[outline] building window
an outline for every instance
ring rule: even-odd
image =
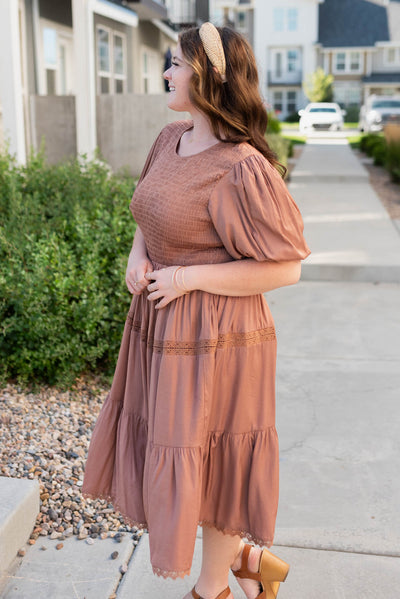
[[[289,8],[287,12],[288,31],[296,31],[298,26],[298,9],[296,8]]]
[[[335,62],[336,71],[345,71],[346,69],[346,55],[344,52],[340,52],[336,54],[336,64]]]
[[[281,52],[277,52],[275,55],[275,77],[277,78],[281,78],[282,76],[282,54]]]
[[[298,64],[299,54],[298,50],[288,50],[287,55],[287,63],[288,71],[290,72],[294,72],[298,70]]]
[[[161,93],[164,88],[164,80],[162,76],[162,66],[160,54],[153,48],[146,46],[142,46],[141,50],[142,78],[142,84],[141,89],[142,93],[151,94],[156,94]]]
[[[110,58],[110,36],[109,31],[99,27],[97,31],[98,66],[99,90],[100,94],[106,94],[110,93],[110,81],[111,77]]]
[[[361,63],[361,57],[360,52],[351,52],[350,55],[350,70],[353,71],[357,71],[357,73],[360,69]]]
[[[124,47],[124,37],[118,34],[114,34],[114,42],[113,46],[114,52],[114,81],[115,79],[114,92],[117,93],[123,93],[124,91],[125,72]]]
[[[274,111],[278,114],[282,112],[283,106],[283,92],[281,91],[275,91],[273,94],[273,107]]]
[[[396,49],[394,48],[389,48],[387,51],[387,62],[390,63],[394,63],[396,60]]]
[[[246,13],[242,11],[239,11],[237,15],[237,23],[239,28],[243,29],[246,25]]]
[[[126,61],[125,38],[123,34],[111,31],[104,27],[98,25],[97,30],[97,44],[98,66],[98,93],[102,94],[121,93],[125,92],[126,72]]]
[[[277,32],[283,32],[284,30],[284,9],[282,8],[274,8],[273,13],[273,17],[274,31]]]
[[[57,31],[49,27],[43,27],[43,45],[45,69],[46,81],[46,91],[47,95],[55,95],[57,92],[56,86],[57,80],[56,76],[57,74],[57,56],[58,48]]]
[[[71,83],[72,55],[73,51],[72,40],[72,31],[65,27],[60,26],[52,27],[50,22],[41,19],[41,28],[42,50],[39,61],[39,90],[40,94],[49,95],[65,95],[71,92]]]
[[[296,112],[297,108],[297,92],[295,91],[288,91],[287,94],[287,110],[288,114],[291,114]]]
[[[384,64],[387,66],[396,66],[396,68],[400,61],[400,48],[392,47],[388,47],[390,48],[385,48],[384,55]]]
[[[334,54],[334,63],[333,73],[361,73],[363,66],[363,57],[361,52],[357,51],[342,51]]]

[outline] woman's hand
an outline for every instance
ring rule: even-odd
[[[137,257],[134,251],[131,251],[128,262],[126,273],[126,283],[129,291],[134,295],[140,295],[149,284],[149,280],[145,277],[146,273],[153,271],[153,266],[149,258],[146,256]]]
[[[155,305],[156,310],[163,308],[172,301],[185,294],[188,290],[184,289],[179,283],[176,276],[179,272],[180,268],[177,266],[173,266],[146,273],[146,278],[149,283],[148,288],[149,294],[147,300],[152,301],[160,299],[162,300]]]

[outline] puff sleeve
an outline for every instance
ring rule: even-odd
[[[252,258],[258,261],[286,261],[304,259],[309,255],[310,251],[303,236],[303,221],[299,210],[280,175],[272,165],[262,156],[257,154],[249,156],[236,164],[222,177],[213,190],[208,206],[209,213],[215,228],[228,253],[235,259]]]

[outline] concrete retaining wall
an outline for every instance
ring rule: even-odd
[[[153,95],[135,94],[125,94],[121,95],[103,95],[97,97],[97,141],[102,157],[116,170],[127,166],[130,173],[135,176],[140,174],[149,150],[153,142],[163,126],[170,122],[187,117],[184,113],[177,113],[167,108],[166,94]]]
[[[97,97],[97,143],[101,156],[115,170],[126,167],[134,177],[140,174],[151,145],[162,128],[168,123],[178,119],[187,118],[187,114],[177,113],[167,108],[166,94],[123,94],[119,95],[101,95]],[[33,147],[38,150],[43,139],[45,143],[45,152],[49,163],[54,164],[76,155],[77,150],[76,135],[75,96],[37,96],[30,97],[30,103]]]
[[[46,155],[49,163],[54,164],[76,155],[77,148],[76,139],[75,96],[38,96],[34,95],[30,97],[31,122],[32,126],[32,142],[34,149],[38,149],[44,138]]]

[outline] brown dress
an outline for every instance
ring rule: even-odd
[[[228,534],[236,534],[260,545],[272,545],[278,500],[278,441],[275,426],[275,378],[276,340],[273,320],[263,295],[232,297],[196,291],[180,297],[161,310],[156,310],[145,293],[134,297],[127,318],[113,384],[98,419],[92,436],[82,492],[88,496],[109,498],[129,522],[148,529],[153,570],[161,576],[182,577],[190,572],[198,524],[211,525]],[[245,258],[274,261],[303,259],[310,253],[301,232],[303,228],[300,213],[279,174],[259,152],[248,144],[219,143],[193,156],[180,157],[176,151],[182,134],[192,126],[191,121],[179,121],[165,127],[153,145],[131,203],[131,210],[144,236],[149,256],[156,270],[162,266],[219,263]]]

